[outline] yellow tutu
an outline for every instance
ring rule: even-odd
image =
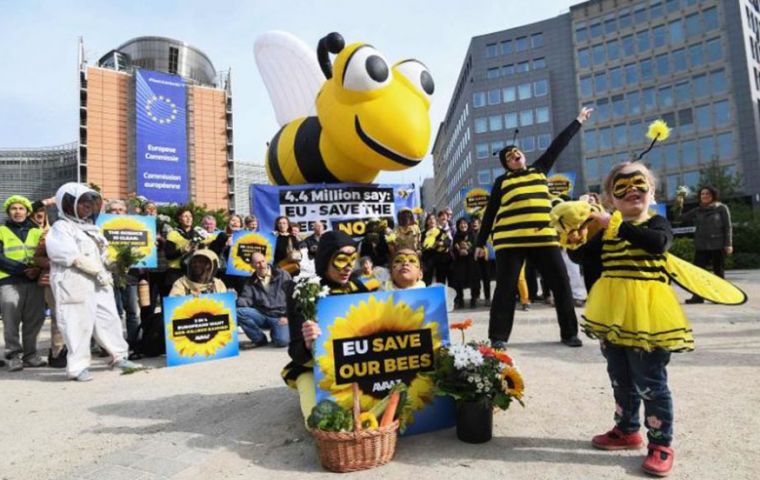
[[[674,291],[669,285],[663,282],[603,277],[595,283],[588,296],[582,328],[589,337],[608,341],[613,344],[640,348],[649,351],[659,347],[672,351],[688,351],[694,349],[694,341],[690,325],[681,308]]]

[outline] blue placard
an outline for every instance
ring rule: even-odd
[[[407,405],[412,406],[403,412],[407,421],[407,434],[415,434],[453,426],[455,422],[455,405],[451,398],[434,395],[434,382],[426,372],[432,370],[434,363],[433,354],[440,346],[449,342],[449,336],[444,287],[439,285],[434,287],[325,297],[317,303],[317,320],[323,333],[314,346],[314,369],[317,401],[330,398],[349,410],[352,405],[352,381],[360,384],[362,409],[366,410],[386,395],[393,384],[402,381],[409,386]]]
[[[175,366],[202,362],[235,356],[239,354],[235,295],[231,292],[191,296],[164,297],[163,302],[167,366]]]
[[[113,247],[120,245],[130,245],[145,256],[139,261],[130,267],[135,268],[157,268],[156,227],[156,216],[99,214],[96,223],[103,235],[109,242],[108,254],[109,260],[114,261],[116,257],[116,251]]]
[[[290,221],[300,223],[300,233],[307,235],[312,232],[314,222],[318,220],[327,221],[328,225],[340,225],[342,230],[354,237],[361,236],[355,231],[348,231],[364,227],[363,223],[359,226],[360,221],[365,222],[372,218],[386,218],[395,222],[397,212],[404,208],[412,209],[417,205],[414,184],[359,184],[339,183],[337,184],[310,184],[290,186],[275,186],[254,184],[250,186],[251,210],[258,219],[260,229],[274,229],[274,221],[279,216],[287,216]]]
[[[187,203],[189,199],[188,184],[187,140],[186,123],[186,87],[182,77],[148,70],[139,69],[135,74],[135,99],[136,131],[135,151],[136,159],[136,193],[158,203]]]
[[[241,230],[234,232],[227,262],[226,273],[229,275],[249,277],[255,271],[250,262],[250,258],[253,252],[259,251],[264,254],[268,263],[273,264],[274,250],[276,243],[276,239],[273,234],[266,232],[255,232],[247,230]]]

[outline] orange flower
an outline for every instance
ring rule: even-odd
[[[461,330],[465,330],[472,326],[473,323],[471,319],[467,319],[462,322],[458,323],[454,323],[450,324],[450,329]]]
[[[484,357],[491,358],[495,358],[495,351],[489,347],[484,345],[480,345],[478,346],[478,350]]]
[[[496,350],[497,351],[493,351],[493,356],[501,362],[511,366],[513,365],[513,362],[510,356],[505,352]]]

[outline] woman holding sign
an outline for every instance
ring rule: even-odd
[[[298,311],[292,292],[288,293],[287,315],[289,323],[290,337],[288,352],[291,360],[281,374],[287,385],[299,391],[301,411],[306,421],[316,403],[316,394],[314,382],[312,347],[317,338],[321,335],[321,329],[314,319],[307,319]],[[358,256],[355,243],[351,237],[341,231],[330,231],[321,236],[315,257],[315,270],[321,281],[321,285],[329,287],[329,295],[336,295],[370,291],[361,282],[352,277],[353,268]]]

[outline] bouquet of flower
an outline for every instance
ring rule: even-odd
[[[463,322],[451,324],[450,329],[462,331],[462,343],[441,348],[436,358],[436,368],[433,374],[437,394],[451,396],[458,402],[472,402],[486,399],[492,406],[505,410],[508,408],[513,399],[523,405],[524,381],[519,371],[515,366],[511,357],[502,350],[492,348],[487,342],[465,342],[464,330],[472,326],[472,319]]]
[[[329,294],[329,287],[321,285],[321,280],[319,276],[299,275],[295,280],[295,284],[293,296],[296,302],[296,309],[303,314],[304,318],[308,320],[313,320],[316,316],[316,303],[319,298],[323,298]]]
[[[109,246],[115,250],[115,256],[111,268],[115,274],[115,282],[117,287],[122,288],[126,286],[127,277],[127,272],[144,258],[145,254],[139,251],[139,249],[128,245],[117,245],[113,244]]]

